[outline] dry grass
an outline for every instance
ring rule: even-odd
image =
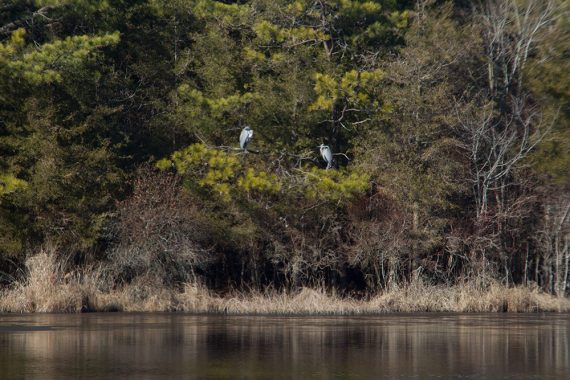
[[[370,311],[385,312],[420,312],[424,311],[439,312],[537,312],[541,311],[556,312],[565,312],[570,311],[570,301],[566,298],[560,298],[544,293],[537,287],[507,287],[497,282],[492,282],[484,287],[470,283],[461,284],[450,287],[426,285],[420,281],[416,281],[403,288],[390,291],[373,298],[367,306]]]
[[[64,312],[97,311],[181,311],[203,313],[253,314],[324,315],[371,314],[394,312],[535,312],[543,311],[560,312],[570,312],[570,301],[566,298],[558,298],[544,293],[536,287],[520,287],[508,288],[498,283],[492,282],[485,287],[468,283],[449,287],[428,285],[417,279],[407,286],[387,291],[368,300],[357,300],[341,297],[319,290],[305,288],[293,293],[271,291],[264,293],[255,292],[241,293],[224,297],[217,296],[201,286],[186,284],[182,291],[162,286],[160,279],[142,276],[124,287],[113,289],[106,280],[103,271],[92,269],[80,274],[65,273],[52,252],[44,251],[26,261],[28,276],[26,280],[0,292],[0,312]]]
[[[62,272],[60,265],[56,262],[55,255],[44,252],[41,253],[28,259],[26,263],[28,271],[28,277],[25,282],[17,283],[13,288],[3,292],[0,298],[0,311],[19,312],[76,312],[81,310],[82,299],[81,290],[72,284],[67,282]]]

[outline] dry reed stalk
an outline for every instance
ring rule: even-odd
[[[28,273],[27,279],[17,283],[0,293],[0,312],[66,312],[95,311],[179,311],[199,313],[315,315],[337,315],[376,314],[394,312],[535,312],[543,311],[557,312],[570,312],[570,302],[567,298],[557,297],[543,293],[538,287],[509,287],[490,281],[484,286],[475,281],[449,287],[430,285],[417,278],[405,286],[393,288],[368,300],[357,300],[330,294],[322,289],[303,288],[296,292],[275,291],[238,293],[223,297],[217,296],[204,287],[189,283],[185,284],[182,291],[162,285],[161,279],[151,276],[140,276],[130,283],[119,288],[114,288],[105,277],[102,268],[92,268],[81,273],[64,273],[62,264],[58,264],[54,250],[44,250],[26,262]]]

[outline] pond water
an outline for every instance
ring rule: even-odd
[[[0,379],[83,379],[90,378],[177,379],[492,379],[570,379],[570,314],[528,315],[488,314],[480,315],[450,314],[417,314],[364,317],[262,317],[240,316],[201,316],[182,314],[54,314],[0,315]]]

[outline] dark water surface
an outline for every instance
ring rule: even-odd
[[[531,315],[507,315],[419,314],[366,317],[263,317],[198,316],[181,314],[96,314],[50,315],[0,315],[0,379],[56,379],[115,378],[152,379],[156,378],[219,379],[563,379],[570,380],[570,316],[565,314]]]

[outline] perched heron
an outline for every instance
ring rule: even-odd
[[[253,130],[248,126],[246,126],[241,132],[239,140],[240,144],[240,148],[245,151],[247,146],[251,140],[253,136]]]
[[[326,145],[322,144],[318,147],[320,148],[320,152],[324,160],[327,164],[326,170],[332,167],[333,159],[333,157],[331,149]]]

